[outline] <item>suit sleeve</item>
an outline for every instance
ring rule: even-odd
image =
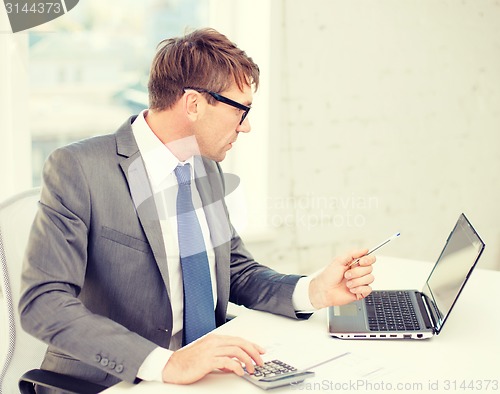
[[[65,147],[54,152],[48,160],[44,168],[42,193],[38,211],[31,232],[24,263],[22,278],[22,293],[19,306],[22,326],[27,332],[78,360],[90,365],[104,370],[122,380],[133,382],[143,361],[157,345],[108,318],[94,314],[85,307],[78,297],[84,283],[87,263],[87,248],[90,219],[92,214],[91,203],[92,197],[85,175],[75,154]]]
[[[310,315],[297,314],[294,308],[292,299],[294,291],[300,276],[283,274],[277,272],[254,261],[253,257],[246,249],[240,237],[236,233],[232,241],[231,256],[231,276],[230,301],[250,308],[278,314],[294,318],[308,318]]]

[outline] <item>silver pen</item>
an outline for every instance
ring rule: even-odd
[[[376,246],[372,248],[363,256],[362,257],[366,256],[372,253],[391,241],[392,240],[400,236],[400,232],[398,232],[396,233],[387,239]],[[350,267],[357,263],[358,263],[361,258],[361,257],[356,259],[347,266]]]

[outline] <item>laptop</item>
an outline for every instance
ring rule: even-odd
[[[367,298],[342,306],[328,307],[328,328],[330,336],[346,339],[422,339],[429,338],[440,333],[459,296],[481,255],[484,249],[485,245],[463,212],[450,234],[441,253],[421,291],[413,290],[403,290],[373,291]]]

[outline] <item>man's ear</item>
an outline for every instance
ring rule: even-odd
[[[197,120],[200,110],[200,97],[199,93],[191,90],[187,90],[184,96],[185,111],[188,118],[192,121]]]

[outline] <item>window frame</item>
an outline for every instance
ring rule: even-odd
[[[13,34],[6,13],[0,12],[0,40],[0,53],[2,57],[0,64],[0,109],[0,177],[2,184],[0,188],[0,201],[31,187],[31,138],[28,119],[26,112],[30,110],[27,106],[29,94],[28,81],[28,34],[22,32]]]
[[[258,91],[254,95],[251,112],[248,118],[252,128],[251,132],[241,136],[221,164],[225,172],[233,173],[239,177],[241,181],[240,185],[226,200],[233,224],[237,230],[247,243],[267,241],[271,240],[275,237],[274,230],[268,225],[269,167],[269,135],[271,127],[271,115],[270,111],[271,95],[270,83],[271,65],[271,16],[272,2],[265,0],[257,0],[250,2],[243,0],[210,0],[209,5],[209,25],[224,34],[255,60],[261,71]],[[255,21],[259,21],[257,29]]]

